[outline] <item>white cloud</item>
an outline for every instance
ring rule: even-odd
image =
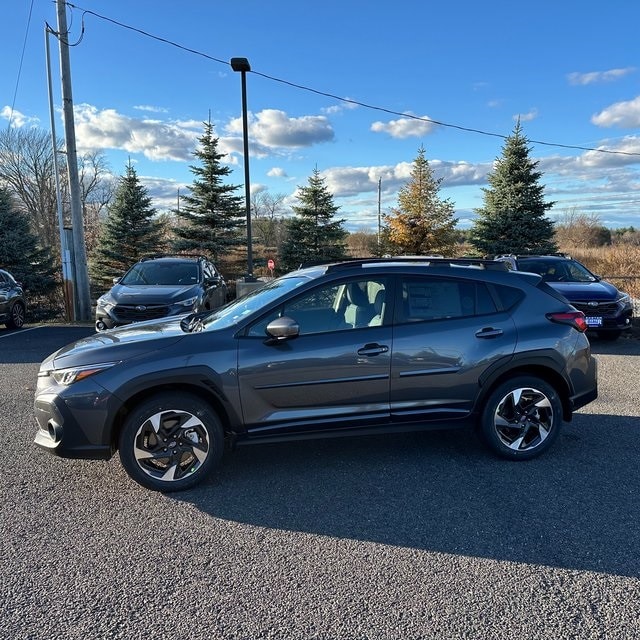
[[[360,105],[354,102],[350,102],[344,101],[326,108],[322,109],[323,112],[329,114],[335,114],[340,113],[346,110],[352,110],[357,109]]]
[[[161,107],[149,105],[137,105],[132,107],[134,108],[132,109],[139,110],[154,113],[168,113],[168,109]]]
[[[636,128],[640,126],[640,95],[632,100],[613,104],[591,118],[591,122],[598,126],[605,127]]]
[[[80,104],[74,108],[77,144],[80,151],[99,149],[119,149],[132,153],[140,153],[151,160],[156,161],[168,160],[183,161],[191,159],[193,151],[203,131],[157,120],[131,118],[111,109],[100,110],[89,104]]]
[[[282,178],[286,178],[288,177],[287,172],[282,168],[278,167],[274,167],[268,171],[267,174],[269,177]]]
[[[40,120],[34,117],[30,117],[8,106],[4,106],[0,111],[0,116],[10,122],[12,128],[20,128],[28,124],[37,124]]]
[[[586,85],[607,82],[612,82],[636,71],[634,67],[627,67],[629,68],[610,69],[612,70],[582,73],[578,72],[574,72],[567,75],[567,79],[571,85]]]
[[[386,122],[376,121],[370,127],[371,131],[378,133],[388,133],[391,137],[402,139],[412,137],[422,137],[431,133],[437,125],[430,121],[429,117],[425,115],[420,117],[413,117],[403,118]],[[414,114],[407,113],[408,117]]]
[[[538,112],[536,108],[532,108],[529,112],[522,114],[518,114],[513,116],[513,120],[519,120],[522,122],[532,121],[538,117]]]
[[[396,194],[401,187],[409,181],[414,167],[413,162],[401,162],[392,166],[354,167],[336,167],[321,171],[321,175],[325,178],[327,187],[336,197],[349,197],[377,190],[378,180],[381,180],[381,191]],[[435,177],[443,179],[442,187],[451,187],[484,184],[486,180],[486,176],[491,167],[491,163],[474,164],[462,161],[458,162],[449,162],[434,160],[429,162]]]
[[[267,109],[254,114],[249,114],[249,134],[253,144],[269,148],[275,147],[293,148],[308,147],[314,144],[331,141],[334,137],[334,132],[327,118],[323,116],[305,116],[297,118],[289,117],[284,111],[273,109]],[[226,126],[226,132],[242,136],[242,118],[234,118]],[[252,145],[251,151],[256,152]]]

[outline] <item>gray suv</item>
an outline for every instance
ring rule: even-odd
[[[26,301],[22,285],[16,281],[12,275],[6,270],[0,269],[0,323],[4,323],[7,328],[12,329],[19,329],[23,327],[25,321],[26,309]]]
[[[544,452],[557,437],[563,421],[597,397],[596,361],[591,354],[584,317],[536,274],[509,271],[503,262],[412,258],[357,260],[306,268],[288,274],[215,311],[116,329],[81,340],[50,355],[40,366],[35,402],[36,444],[59,456],[107,459],[118,449],[122,464],[133,480],[153,490],[172,491],[188,488],[205,479],[220,464],[226,443],[252,443],[351,434],[397,433],[408,430],[474,427],[493,453],[512,460],[527,460]]]
[[[96,301],[96,330],[100,331],[131,323],[214,309],[226,303],[228,295],[227,286],[224,279],[212,262],[201,256],[164,256],[142,259],[136,263],[120,278],[114,279],[114,286]]]

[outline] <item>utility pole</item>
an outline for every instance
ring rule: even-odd
[[[380,253],[381,241],[381,178],[379,178],[378,183],[378,219],[377,238],[377,242],[378,250]]]
[[[72,229],[72,234],[76,291],[76,319],[80,321],[87,321],[91,319],[91,304],[84,232],[84,224],[82,212],[81,194],[77,158],[70,69],[70,64],[66,10],[65,0],[57,0],[57,8],[58,36],[60,55],[60,64],[67,165],[70,193],[70,206]]]

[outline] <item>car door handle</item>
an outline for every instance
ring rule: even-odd
[[[494,338],[503,335],[503,330],[490,327],[485,327],[474,334],[478,338]]]
[[[389,347],[385,345],[381,345],[376,343],[369,343],[357,350],[358,355],[368,356],[372,356],[381,354],[389,351]]]

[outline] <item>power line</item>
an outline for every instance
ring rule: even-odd
[[[505,140],[510,136],[475,128],[467,127],[401,112],[351,99],[342,97],[256,71],[252,69],[249,73],[292,87],[346,103],[400,117],[476,134],[500,138]],[[182,45],[176,42],[150,33],[140,29],[70,3],[66,2],[67,6],[77,9],[83,12],[82,16],[83,24],[82,30],[84,34],[84,16],[88,14],[139,34],[201,57],[229,66],[229,62],[209,55],[205,53]],[[545,146],[584,151],[589,151],[614,155],[636,156],[640,157],[640,153],[606,149],[528,139],[529,143]]]
[[[31,1],[28,18],[19,65],[11,108],[11,113],[9,114],[8,125],[8,129],[10,129],[13,118],[15,105],[23,64],[27,41],[31,20],[34,0]]]

